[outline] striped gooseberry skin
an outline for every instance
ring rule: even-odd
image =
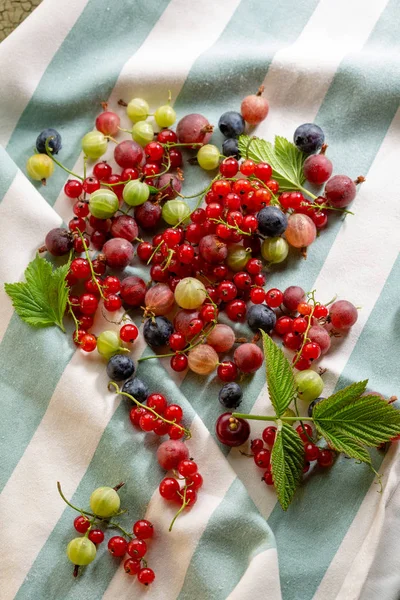
[[[308,247],[316,238],[316,228],[311,218],[301,213],[296,213],[289,216],[288,221],[288,225],[285,232],[285,236],[288,243],[292,246],[296,248]]]
[[[214,371],[219,361],[218,355],[214,349],[209,344],[202,344],[197,346],[190,351],[188,357],[188,365],[190,370],[200,375],[208,375]]]
[[[158,283],[153,286],[146,292],[145,301],[146,311],[157,316],[161,315],[162,316],[167,314],[172,308],[175,302],[174,295],[169,286],[163,283]]]

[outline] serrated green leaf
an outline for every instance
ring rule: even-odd
[[[304,465],[304,446],[298,434],[287,423],[278,422],[278,429],[271,454],[271,468],[274,484],[278,498],[283,510],[287,510],[292,500],[301,479]]]
[[[305,180],[303,171],[303,167],[306,156],[292,143],[280,136],[275,136],[275,144],[259,138],[251,138],[245,135],[239,136],[239,149],[241,156],[250,158],[257,162],[267,162],[273,168],[273,178],[279,183],[280,191],[292,191],[301,188]]]
[[[400,412],[379,396],[355,394],[357,389],[364,391],[367,382],[365,381],[348,387],[327,399],[319,403],[314,407],[313,414],[314,422],[318,431],[333,448],[363,462],[371,463],[366,447],[376,447],[381,444],[400,434]]]
[[[284,413],[297,394],[297,390],[291,366],[289,362],[281,350],[264,331],[261,331],[263,339],[263,343],[266,367],[266,377],[270,399],[277,415],[280,416]]]
[[[28,324],[35,327],[44,327],[56,325],[64,331],[63,320],[67,302],[68,290],[66,279],[69,268],[69,263],[58,268],[53,271],[51,263],[37,255],[34,260],[30,262],[25,272],[26,282],[5,283],[5,291],[10,297],[17,314]]]

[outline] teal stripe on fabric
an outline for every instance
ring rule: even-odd
[[[69,334],[63,334],[54,327],[33,330],[14,313],[0,346],[0,406],[2,426],[2,433],[0,437],[0,490],[2,490],[25,450],[36,430],[46,410],[55,388],[64,370],[75,350]]]
[[[54,56],[19,121],[7,146],[7,152],[24,172],[26,162],[33,150],[37,136],[44,128],[51,127],[57,129],[62,136],[63,147],[58,157],[68,168],[72,169],[81,151],[81,140],[84,134],[93,129],[95,117],[101,110],[100,103],[107,100],[116,82],[121,69],[128,58],[136,52],[150,32],[169,3],[169,0],[160,0],[156,2],[144,2],[140,0],[128,0],[117,2],[106,0],[89,0],[88,4]],[[53,205],[66,179],[66,172],[56,167],[54,174],[48,181],[46,187],[36,183],[45,199]],[[107,41],[112,36],[112,45]]]
[[[245,488],[239,479],[235,479],[218,508],[214,512],[207,525],[210,535],[202,537],[196,549],[191,563],[197,566],[188,570],[181,592],[177,600],[193,600],[197,598],[209,598],[213,600],[225,600],[239,582],[252,559],[257,554],[275,546],[274,538],[269,527],[249,497]]]
[[[156,458],[156,450],[161,440],[152,434],[147,435],[132,427],[129,418],[129,412],[133,404],[127,400],[122,400],[102,436],[93,458],[71,501],[79,507],[87,507],[91,491],[102,485],[115,485],[121,481],[126,482],[120,493],[122,507],[128,510],[128,514],[119,520],[127,530],[131,530],[133,523],[143,516],[152,495],[165,473],[158,465]],[[72,575],[72,567],[64,552],[69,541],[77,535],[71,523],[77,514],[67,506],[35,561],[16,597],[19,600],[36,600],[40,598],[70,600],[97,600],[102,597],[116,570],[122,568],[121,561],[113,559],[108,553],[106,542],[99,547],[97,559],[85,571],[84,576],[75,581]],[[190,424],[195,414],[190,404],[171,380],[165,376],[164,369],[157,360],[151,367],[146,369],[145,379],[151,391],[163,393],[171,401],[182,406],[185,416],[185,423]],[[99,376],[99,386],[106,392],[108,380],[104,371]],[[54,483],[54,502],[63,502],[59,497]],[[119,533],[110,530],[107,534],[107,538]],[[159,527],[160,535],[168,535],[167,531],[161,531]],[[157,532],[157,522],[155,518],[154,525]],[[62,472],[59,477],[62,484]]]
[[[11,184],[14,179],[18,169],[17,165],[13,161],[9,156],[1,144],[0,147],[0,170],[1,174],[0,181],[0,203],[8,190]]]
[[[286,513],[276,506],[268,521],[276,537],[277,543],[283,600],[298,600],[300,592],[302,600],[311,599],[338,549],[343,538],[354,519],[367,492],[374,480],[374,475],[366,465],[357,464],[352,460],[341,457],[331,469],[310,475]],[[400,340],[398,319],[392,308],[398,305],[398,295],[400,276],[400,260],[399,256],[338,383],[337,390],[350,383],[369,377],[369,389],[389,395],[400,393],[400,377],[397,359],[400,355]],[[374,469],[379,470],[384,454],[373,451]],[[342,498],[344,502],[338,502],[338,498]]]

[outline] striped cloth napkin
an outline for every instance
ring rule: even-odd
[[[268,274],[268,287],[297,284],[308,290],[316,289],[322,302],[337,294],[361,307],[358,322],[348,336],[335,340],[332,351],[324,358],[326,394],[353,381],[369,378],[369,387],[388,396],[399,392],[400,317],[399,203],[396,178],[399,158],[400,110],[400,3],[396,0],[269,0],[201,0],[46,0],[0,47],[1,84],[0,139],[2,144],[0,190],[0,283],[18,281],[49,229],[71,219],[71,201],[62,193],[67,174],[58,168],[46,187],[34,185],[25,177],[25,163],[42,128],[55,127],[63,137],[62,161],[73,170],[82,171],[81,137],[91,130],[102,100],[120,112],[125,127],[129,125],[117,100],[145,97],[153,109],[164,102],[170,89],[179,118],[190,112],[201,112],[214,124],[223,111],[239,109],[241,99],[263,83],[271,106],[268,119],[256,129],[256,134],[271,140],[276,133],[290,138],[298,124],[315,121],[324,129],[335,172],[367,177],[352,206],[355,216],[334,220],[310,249],[307,261],[296,258]],[[274,491],[260,482],[260,471],[235,449],[230,451],[216,442],[213,427],[220,410],[217,398],[219,383],[190,373],[174,374],[164,361],[145,361],[138,372],[153,390],[182,405],[193,434],[189,444],[206,482],[195,507],[177,520],[172,534],[166,531],[174,511],[159,496],[157,487],[163,475],[155,460],[155,442],[130,427],[127,405],[107,390],[106,369],[96,353],[86,356],[55,328],[32,330],[15,315],[2,285],[0,327],[1,433],[0,448],[1,600],[108,600],[150,597],[154,600],[240,600],[268,598],[272,600],[399,600],[400,576],[397,559],[400,534],[400,468],[395,444],[386,455],[374,453],[374,467],[384,474],[381,495],[369,469],[343,457],[327,472],[310,476],[286,514],[279,508]],[[75,581],[64,551],[73,534],[73,512],[58,498],[56,480],[75,504],[86,506],[93,488],[125,481],[121,503],[130,510],[125,523],[147,516],[158,530],[147,557],[156,574],[156,582],[147,591],[100,547],[96,561]],[[268,413],[269,402],[262,368],[244,387],[243,412]],[[209,177],[188,166],[184,193],[197,192]],[[141,339],[134,347],[133,358],[139,358],[146,349]],[[253,437],[262,430],[262,425],[252,424]],[[100,332],[106,323],[98,321],[93,331]]]

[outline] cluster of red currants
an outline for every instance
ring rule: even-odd
[[[183,412],[181,407],[176,404],[168,404],[166,399],[162,394],[156,393],[152,393],[147,397],[146,404],[155,411],[156,415],[152,412],[148,411],[142,406],[137,406],[131,409],[130,414],[130,421],[134,427],[138,427],[145,432],[153,432],[160,437],[168,435],[171,440],[178,440],[185,436],[185,429],[180,425],[183,417]]]
[[[185,508],[193,505],[197,499],[197,494],[203,483],[203,478],[199,472],[197,464],[192,459],[184,459],[179,462],[176,467],[176,472],[174,469],[174,477],[165,477],[160,483],[159,488],[159,492],[162,498],[176,503],[180,506]]]

